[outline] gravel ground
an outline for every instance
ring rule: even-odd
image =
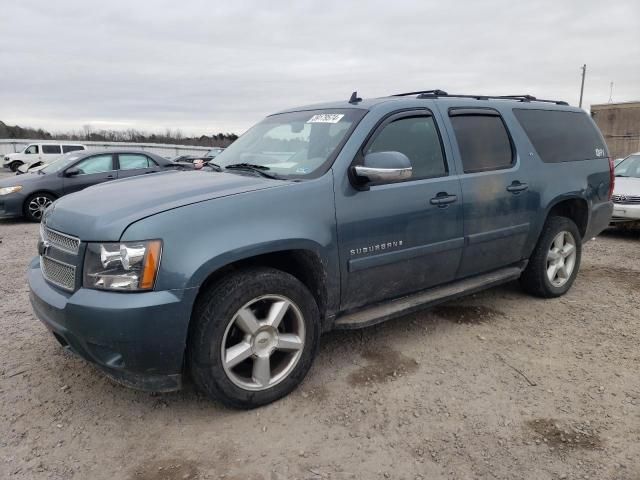
[[[0,479],[121,479],[142,480],[219,478],[243,480],[316,479],[640,479],[640,329],[640,233],[607,233],[585,246],[581,272],[572,290],[563,299],[539,300],[524,295],[515,283],[362,331],[329,333],[323,339],[318,359],[301,388],[275,404],[249,412],[228,410],[198,395],[191,385],[174,394],[152,394],[133,391],[110,382],[89,364],[64,352],[31,312],[25,279],[26,264],[36,251],[37,225],[5,220],[0,221],[0,280],[2,335],[0,339]]]

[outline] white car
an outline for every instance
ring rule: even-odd
[[[633,221],[640,221],[640,151],[627,157],[615,167],[615,185],[612,199],[614,203],[614,207],[612,217],[612,223],[617,223]]]
[[[8,154],[3,157],[3,167],[8,168],[15,172],[22,166],[26,165],[27,169],[35,166],[39,164],[48,164],[56,160],[66,153],[74,151],[86,150],[86,146],[80,144],[64,143],[54,143],[49,142],[45,143],[32,143],[26,146],[21,152]]]

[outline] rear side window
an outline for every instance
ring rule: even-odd
[[[119,154],[120,170],[144,169],[152,166],[147,156],[139,154]]]
[[[412,175],[411,180],[442,176],[447,175],[447,169],[437,129],[432,116],[417,116],[401,118],[386,125],[376,136],[366,149],[365,154],[378,152],[389,151],[401,152],[409,158],[412,166]]]
[[[454,130],[462,161],[464,172],[470,173],[509,168],[513,163],[514,157],[513,150],[509,135],[502,119],[497,113],[473,113],[465,114],[463,109],[460,114],[453,109],[450,113],[450,119]]]
[[[544,162],[551,163],[586,160],[599,158],[607,156],[605,145],[602,137],[587,115],[581,112],[523,109],[514,109],[514,114],[525,131],[539,156]]]
[[[85,149],[81,146],[77,145],[63,145],[62,147],[63,153],[66,153],[74,151],[83,150]]]
[[[60,145],[42,145],[42,153],[45,154],[59,154],[61,153],[61,149]]]

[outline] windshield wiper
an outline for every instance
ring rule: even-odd
[[[222,172],[223,170],[223,168],[219,165],[215,163],[211,162],[207,162],[203,165],[211,167],[216,171],[218,172]]]
[[[258,174],[264,177],[273,179],[277,179],[281,180],[282,178],[277,175],[268,173],[265,171],[271,169],[267,166],[247,163],[238,163],[236,164],[232,164],[225,167],[226,170],[245,170],[253,172]]]

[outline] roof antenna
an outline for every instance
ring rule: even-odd
[[[358,91],[354,91],[351,95],[350,99],[348,103],[353,104],[355,104],[362,101],[362,98],[358,97],[357,92]]]

